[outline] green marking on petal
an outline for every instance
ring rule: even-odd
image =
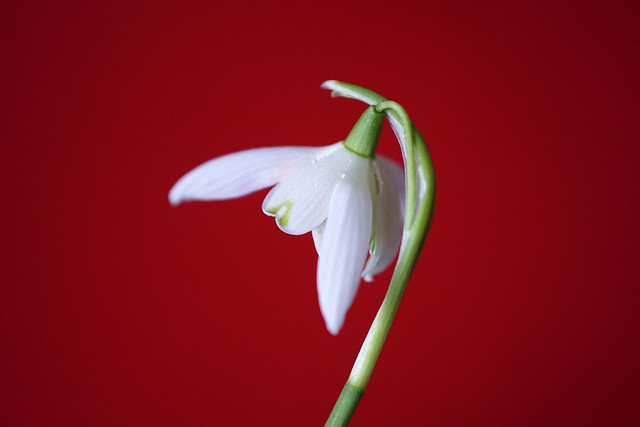
[[[276,216],[276,220],[282,227],[286,227],[288,225],[290,217],[290,212],[293,206],[293,202],[291,200],[288,200],[267,209],[267,212],[275,216]],[[284,212],[279,215],[279,214],[284,207]]]

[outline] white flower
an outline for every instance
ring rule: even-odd
[[[275,185],[265,198],[262,207],[267,215],[274,216],[280,229],[289,234],[300,235],[311,231],[318,254],[317,285],[320,308],[329,332],[336,335],[342,327],[346,313],[353,301],[362,277],[369,281],[388,266],[396,255],[401,239],[404,202],[404,173],[401,167],[392,161],[381,156],[370,159],[351,152],[341,142],[325,147],[279,147],[251,149],[219,157],[204,163],[183,176],[170,190],[169,199],[172,205],[191,200],[220,200],[238,197]]]

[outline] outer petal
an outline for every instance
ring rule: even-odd
[[[399,248],[402,236],[402,226],[403,192],[399,191],[395,181],[401,179],[402,183],[400,189],[404,190],[404,179],[402,169],[392,161],[378,156],[378,161],[373,164],[377,166],[376,171],[379,191],[375,203],[374,226],[374,235],[372,241],[371,255],[362,274],[366,281],[371,281],[373,276],[384,270],[393,260]],[[392,179],[391,174],[398,175]]]
[[[368,180],[368,170],[369,160],[357,156],[345,176],[336,186],[331,199],[328,216],[323,235],[321,251],[318,259],[317,284],[320,308],[330,333],[337,334],[343,325],[346,313],[352,303],[359,286],[361,272],[367,255],[372,230],[372,206]]]
[[[268,215],[275,216],[278,225],[284,232],[294,235],[304,234],[314,229],[327,219],[330,199],[335,186],[345,173],[354,159],[359,157],[345,149],[341,142],[328,147],[296,174],[282,181],[268,193],[263,203],[263,211]]]
[[[196,200],[208,201],[228,199],[243,196],[258,190],[274,185],[284,176],[300,167],[301,161],[312,157],[319,149],[312,147],[271,147],[246,150],[226,155],[207,161],[189,172],[179,179],[169,192],[169,201],[173,206],[185,201]]]

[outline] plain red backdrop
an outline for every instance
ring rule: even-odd
[[[638,330],[638,74],[640,9],[637,2],[324,2],[15,2],[2,4],[2,178],[3,186],[0,309],[0,420],[5,425],[321,425],[330,412],[385,291],[391,271],[362,286],[341,333],[335,338],[325,330],[315,294],[315,253],[310,236],[286,236],[259,209],[265,191],[234,201],[169,207],[167,191],[181,175],[208,158],[245,148],[280,145],[326,145],[344,138],[365,107],[356,101],[332,98],[318,86],[328,78],[363,85],[403,104],[426,138],[435,163],[438,187],[435,219],[425,247],[371,381],[352,425],[638,425],[640,418]],[[400,160],[393,134],[386,128],[379,150]]]

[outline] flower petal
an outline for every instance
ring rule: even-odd
[[[247,150],[233,153],[212,159],[200,165],[186,174],[178,180],[169,192],[169,201],[173,206],[185,201],[196,200],[210,201],[236,198],[276,184],[281,178],[299,167],[299,163],[304,159],[311,158],[318,148],[310,147],[267,147]]]
[[[331,334],[337,334],[343,325],[346,314],[352,303],[360,283],[360,275],[366,259],[372,230],[372,209],[371,194],[369,190],[369,160],[356,156],[345,176],[336,186],[331,198],[326,226],[323,234],[321,251],[318,259],[317,284],[319,303],[327,328]]]
[[[371,255],[362,274],[365,281],[372,281],[373,276],[384,270],[394,259],[400,245],[402,234],[403,191],[399,191],[397,181],[401,179],[402,183],[400,189],[404,189],[404,175],[402,169],[391,160],[377,156],[376,169],[379,191],[375,202],[376,206],[374,217],[374,235],[372,241]]]
[[[263,212],[268,215],[275,216],[277,223],[281,230],[289,234],[298,235],[306,233],[316,228],[327,218],[330,199],[335,186],[345,173],[354,158],[359,157],[345,148],[341,142],[327,147],[295,174],[284,179],[267,194],[263,203]]]

